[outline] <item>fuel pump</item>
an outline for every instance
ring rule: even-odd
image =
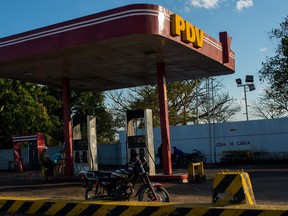
[[[141,156],[139,157],[145,157],[150,168],[149,171],[149,175],[155,175],[155,165],[154,146],[153,127],[152,110],[148,109],[143,109],[141,110],[130,110],[126,112],[127,130],[127,161],[130,161],[134,155],[134,151]]]
[[[12,138],[13,146],[13,152],[15,164],[19,165],[23,163],[22,152],[22,146],[25,142],[28,149],[28,153],[25,158],[26,167],[28,164],[28,168],[36,168],[38,164],[38,158],[43,148],[46,144],[45,143],[45,134],[39,132],[35,134],[18,135],[14,135]]]
[[[84,129],[85,127],[84,128],[85,121],[84,123],[84,118],[73,118],[73,141],[74,169],[74,175],[78,175],[80,171],[85,170],[94,170],[94,171],[98,170],[97,154],[96,121],[96,117],[92,116],[87,116],[87,139],[82,139],[81,132],[81,124]]]
[[[88,144],[87,140],[73,140],[73,144],[74,162],[74,174],[77,175],[78,175],[80,171],[84,170],[88,170],[88,159],[87,155],[88,151]]]

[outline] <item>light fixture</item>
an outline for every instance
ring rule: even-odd
[[[239,78],[236,79],[237,87],[243,87],[244,89],[245,102],[246,114],[246,118],[248,122],[248,113],[247,98],[246,94],[247,90],[252,91],[256,89],[255,84],[252,82],[254,82],[254,78],[253,75],[246,75],[245,80],[245,84],[242,84],[242,80]]]
[[[246,75],[245,81],[246,83],[253,82],[254,82],[254,80],[253,75]]]
[[[252,91],[256,89],[254,82],[253,84],[248,84],[249,91]]]
[[[241,85],[242,84],[242,80],[239,78],[237,78],[236,81],[237,85]]]

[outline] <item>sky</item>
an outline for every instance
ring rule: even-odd
[[[237,87],[235,79],[240,78],[244,81],[246,75],[254,75],[256,90],[247,93],[249,120],[254,118],[249,111],[249,104],[257,99],[265,85],[259,82],[258,72],[261,68],[262,62],[265,62],[266,58],[274,56],[277,42],[269,39],[269,33],[274,28],[279,28],[280,24],[288,14],[288,0],[159,0],[155,1],[147,0],[62,0],[12,0],[6,1],[2,0],[0,4],[0,38],[30,30],[64,21],[95,13],[125,5],[137,3],[148,3],[161,5],[179,15],[217,40],[219,32],[227,31],[232,40],[231,49],[235,52],[236,70],[234,74],[230,75],[221,76],[226,91],[229,91],[230,95],[237,100],[243,109],[236,120],[246,120],[243,87]]]

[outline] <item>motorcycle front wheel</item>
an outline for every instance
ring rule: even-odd
[[[107,198],[107,194],[105,188],[100,185],[98,185],[94,183],[95,184],[91,184],[86,188],[85,195],[85,199],[88,200],[92,200],[90,199],[97,200],[101,200]]]
[[[156,191],[157,199],[155,199],[154,195],[153,197],[153,193],[149,186],[148,185],[144,187],[140,190],[138,197],[138,201],[151,202],[170,202],[171,200],[169,193],[167,191],[164,187],[158,186],[153,186],[155,193]]]
[[[200,160],[201,161],[205,164],[206,162],[206,157],[203,155],[201,155]]]

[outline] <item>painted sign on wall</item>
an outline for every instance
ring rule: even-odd
[[[240,146],[244,146],[251,145],[251,142],[248,140],[243,140],[241,141],[235,141],[237,142],[232,141],[225,143],[227,142],[219,142],[214,145],[217,147],[229,147]]]

